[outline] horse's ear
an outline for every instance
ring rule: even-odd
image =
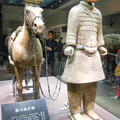
[[[42,8],[41,13],[44,13],[44,10]]]

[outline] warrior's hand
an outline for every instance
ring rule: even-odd
[[[73,56],[74,52],[74,47],[70,46],[69,46],[65,48],[64,53],[66,56]]]
[[[107,53],[107,49],[103,47],[101,47],[98,49],[102,52],[101,55],[106,55]]]

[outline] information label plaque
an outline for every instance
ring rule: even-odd
[[[50,119],[47,108],[46,104],[45,99],[38,99],[36,100],[32,100],[20,102],[15,103],[5,104],[1,105],[2,111],[2,120],[50,120]]]

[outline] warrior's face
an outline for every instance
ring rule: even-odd
[[[95,2],[99,0],[97,0],[84,0],[87,2]]]

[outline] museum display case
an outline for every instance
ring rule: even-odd
[[[120,38],[120,9],[119,7],[120,1],[117,1],[109,0],[109,2],[100,0],[94,4],[100,10],[102,14],[103,28],[103,34],[105,43],[104,47],[108,50],[108,54],[104,56],[99,56],[101,57],[103,72],[104,70],[105,79],[102,80],[97,83],[97,91],[96,96],[95,103],[119,119],[120,119],[119,102],[120,99],[118,91],[119,91],[119,82],[118,80],[119,76],[116,76],[115,71],[119,63]],[[62,83],[63,87],[67,90],[66,86],[67,82],[63,81],[61,77],[64,71],[64,70],[66,63],[67,57],[63,54],[66,47],[65,42],[66,42],[67,26],[68,14],[71,8],[74,6],[79,4],[80,0],[75,0],[77,1],[71,0],[72,1],[66,0],[44,0],[44,3],[40,0],[40,4],[42,2],[43,4],[39,6],[42,7],[44,11],[42,16],[46,27],[43,34],[37,38],[39,38],[43,48],[43,57],[41,65],[41,73],[40,78],[44,79],[47,84],[47,75],[50,80],[55,79],[59,79]],[[12,86],[12,81],[13,77],[12,70],[10,63],[8,59],[8,40],[10,35],[15,31],[17,27],[23,25],[24,19],[24,8],[25,2],[22,0],[19,2],[16,0],[4,0],[0,2],[0,56],[0,76],[1,88],[3,89],[7,89],[3,87],[8,85],[8,84]],[[45,48],[45,42],[48,38],[48,31],[51,31],[49,30],[54,31],[55,42],[56,40],[57,44],[62,37],[62,49],[60,54],[62,53],[61,57],[58,55],[58,51],[57,49],[54,53],[55,57],[54,76],[51,75],[51,70],[46,67]],[[2,99],[0,99],[2,105],[3,102],[4,104],[3,99],[7,100],[12,98],[6,97]],[[61,90],[63,95],[64,93],[63,89]],[[2,91],[0,96],[4,96],[3,95]],[[112,4],[116,4],[114,6],[110,5]],[[31,72],[31,68],[29,68],[30,73]],[[62,95],[60,95],[61,100],[62,99]],[[48,70],[46,75],[46,69]],[[86,74],[88,74],[88,71],[86,71]],[[69,111],[65,112],[69,114]],[[26,2],[28,1],[30,0],[26,0]],[[12,92],[12,88],[11,86],[11,90]],[[65,93],[66,97],[67,93]],[[92,66],[95,67],[97,66]],[[56,85],[56,80],[55,82]]]

